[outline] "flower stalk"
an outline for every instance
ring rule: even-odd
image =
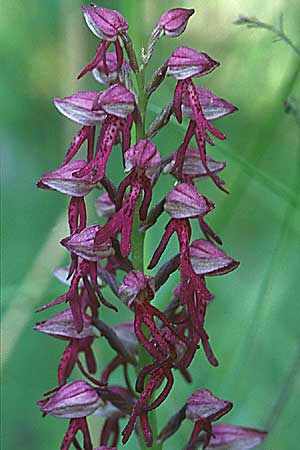
[[[147,102],[147,98],[145,90],[145,74],[146,68],[143,66],[141,66],[138,73],[137,72],[136,77],[138,88],[138,96],[137,107],[139,111],[140,115],[140,121],[135,125],[136,129],[136,143],[141,140],[145,138],[145,125]],[[141,203],[140,199],[138,202],[138,207],[135,214],[133,224],[133,233],[135,237],[135,244],[132,250],[132,258],[133,266],[138,270],[144,271],[144,248],[145,232],[140,229],[141,222],[139,216],[137,212]]]
[[[138,100],[137,104],[140,114],[141,122],[136,124],[136,142],[145,138],[146,126],[146,117],[148,98],[145,86],[145,81],[147,65],[140,65],[139,71],[136,75],[138,90]],[[146,231],[141,230],[141,223],[138,212],[137,212],[141,203],[139,199],[134,218],[132,232],[135,237],[135,242],[132,251],[132,261],[134,268],[143,272],[145,271],[144,252],[144,246]],[[137,375],[145,367],[150,364],[151,359],[142,344],[138,344],[138,364],[136,369]],[[155,411],[151,411],[149,418],[150,424],[154,438],[154,443],[151,448],[154,450],[162,450],[162,444],[156,442],[157,430],[157,420]],[[141,450],[146,450],[148,447],[144,440],[141,427],[139,427],[139,443]]]

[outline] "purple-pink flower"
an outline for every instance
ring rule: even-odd
[[[232,409],[233,405],[230,401],[220,399],[208,390],[204,389],[195,391],[180,410],[174,415],[171,418],[164,428],[161,431],[159,435],[159,442],[163,442],[177,431],[184,419],[187,419],[195,423],[188,443],[186,447],[187,450],[194,450],[198,445],[202,443],[205,449],[211,441],[213,435],[212,426],[212,422],[218,420]],[[204,432],[204,436],[200,436],[200,432]]]
[[[178,80],[185,80],[205,75],[211,72],[220,65],[219,63],[206,54],[193,49],[188,47],[178,47],[172,54],[168,61],[168,67],[167,74],[173,77]]]
[[[75,381],[70,383],[69,383],[58,389],[58,391],[47,399],[42,400],[38,402],[41,407],[41,411],[45,414],[57,417],[73,419],[74,418],[82,418],[90,415],[96,411],[100,404],[100,398],[96,390],[91,385],[84,381]]]
[[[87,24],[90,29],[98,38],[107,40],[108,41],[115,41],[120,33],[120,32],[127,31],[128,25],[124,17],[117,11],[97,6],[93,4],[90,7],[84,6],[83,5],[82,9],[85,20]]]
[[[163,30],[164,34],[170,37],[176,37],[182,34],[185,30],[189,19],[194,13],[194,9],[175,8],[167,11],[160,17],[159,21],[157,26]]]
[[[103,123],[106,117],[106,112],[99,107],[95,108],[95,106],[99,96],[99,93],[95,91],[85,91],[83,92],[78,92],[70,96],[62,98],[58,98],[54,99],[54,104],[58,111],[65,116],[71,120],[77,123],[87,126],[91,126],[98,125]]]
[[[205,75],[213,71],[220,64],[204,54],[188,47],[180,47],[174,51],[168,62],[167,74],[174,77],[177,81],[173,99],[174,112],[178,122],[182,123],[182,116],[183,112],[191,119],[183,142],[178,150],[175,165],[179,177],[182,177],[183,165],[187,148],[193,135],[195,136],[201,161],[207,173],[221,190],[226,191],[219,179],[213,172],[211,172],[207,163],[206,148],[206,144],[215,145],[208,132],[218,139],[225,140],[225,135],[218,130],[209,120],[229,114],[237,109],[235,106],[217,97],[213,93],[202,88],[196,88],[192,80],[193,77],[197,77]]]
[[[83,229],[83,230],[77,233],[74,233],[70,236],[62,240],[61,244],[65,247],[72,253],[88,261],[93,261],[95,262],[101,259],[104,259],[114,254],[111,241],[109,240],[99,244],[95,243],[95,238],[100,229],[101,229],[99,225],[93,225]]]
[[[230,411],[233,405],[229,400],[222,400],[203,386],[196,390],[170,419],[158,435],[150,417],[172,393],[176,371],[190,384],[198,380],[191,368],[195,356],[205,357],[213,367],[219,364],[206,331],[207,311],[214,297],[207,287],[207,277],[229,274],[240,264],[219,247],[223,242],[207,222],[207,216],[217,206],[202,191],[201,180],[211,178],[221,190],[227,192],[220,174],[226,165],[207,154],[208,145],[214,146],[214,138],[224,141],[225,135],[215,127],[213,121],[235,112],[237,107],[203,87],[197,86],[194,79],[211,74],[220,64],[207,54],[185,46],[178,47],[151,75],[150,59],[160,38],[182,36],[195,9],[177,8],[169,9],[161,15],[152,32],[145,48],[136,53],[127,20],[117,11],[92,4],[81,8],[86,24],[99,41],[95,56],[81,71],[78,79],[91,71],[97,83],[95,90],[79,91],[65,97],[54,99],[54,105],[60,113],[80,126],[70,144],[60,166],[43,174],[37,184],[38,188],[59,192],[69,196],[67,216],[69,232],[61,241],[69,256],[69,263],[53,272],[66,292],[39,308],[39,312],[66,303],[68,307],[37,323],[35,330],[61,340],[65,345],[57,367],[57,386],[38,402],[42,414],[70,420],[60,450],[116,450],[121,438],[124,445],[135,432],[142,448],[164,441],[175,433],[185,419],[194,425],[185,450],[193,450],[197,448],[248,450],[262,442],[266,432],[248,428],[214,423]],[[161,87],[167,75],[176,80],[173,97],[148,127],[148,107],[153,93]],[[173,139],[158,142],[159,148],[152,140],[169,122],[173,114],[180,124],[187,117],[188,123],[181,142],[170,148]],[[88,419],[91,415],[103,417],[103,424],[95,443],[89,429]],[[151,236],[145,236],[150,227],[160,228],[165,216],[167,220],[165,229]],[[172,254],[156,269],[167,248]],[[103,354],[98,338],[111,352]],[[168,245],[174,234],[179,245]],[[72,381],[76,370],[83,379]],[[162,173],[169,179],[162,183]],[[114,312],[107,317],[107,307]],[[96,211],[90,215],[91,203]],[[165,285],[173,280],[177,286]],[[122,317],[127,307],[128,317]],[[106,86],[100,91],[99,84]]]
[[[44,189],[55,190],[64,194],[74,197],[83,197],[91,192],[95,187],[95,183],[93,180],[92,174],[88,174],[80,179],[74,176],[75,172],[80,170],[86,166],[86,162],[82,160],[76,160],[70,162],[55,170],[50,171],[42,175],[40,180],[37,184],[38,187]]]
[[[101,84],[106,84],[111,85],[119,83],[123,84],[126,88],[132,87],[130,75],[131,68],[128,62],[124,57],[122,65],[119,69],[118,54],[114,51],[112,51],[107,53],[104,59],[100,61],[98,65],[92,71],[94,78]]]
[[[160,163],[161,159],[155,145],[148,140],[143,140],[127,150],[124,155],[125,163],[125,171],[130,172],[120,184],[117,191],[116,198],[116,202],[117,212],[97,233],[95,240],[97,244],[103,243],[109,239],[116,236],[117,232],[121,232],[121,252],[123,257],[127,257],[131,250],[131,238],[132,226],[137,203],[142,192],[144,193],[142,202],[139,209],[139,213],[141,220],[145,220],[152,197],[152,191],[151,176]],[[125,198],[125,192],[128,187],[131,188]]]
[[[89,317],[83,315],[83,327],[80,333],[78,332],[75,326],[72,313],[70,309],[60,312],[59,313],[45,321],[37,323],[34,328],[34,329],[38,331],[69,342],[63,353],[58,368],[58,384],[61,385],[65,384],[77,363],[79,355],[82,352],[85,356],[86,363],[89,373],[95,373],[96,371],[97,365],[94,353],[92,349],[92,345],[95,337],[99,335],[93,326]]]
[[[212,436],[209,445],[207,446],[207,450],[221,450],[225,448],[229,448],[233,450],[249,450],[261,444],[267,436],[267,432],[251,428],[242,427],[221,423],[219,423],[212,426]]]
[[[117,56],[117,70],[120,70],[123,62],[123,51],[119,39],[122,33],[127,33],[128,25],[124,17],[119,12],[91,4],[89,7],[83,5],[82,9],[85,20],[89,28],[92,32],[95,35],[101,40],[94,58],[81,72],[78,76],[79,79],[88,72],[94,69],[103,61],[105,61],[107,50],[112,42],[115,47],[115,51]]]

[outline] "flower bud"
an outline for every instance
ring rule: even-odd
[[[99,96],[99,92],[91,91],[82,91],[84,92],[79,92],[67,97],[59,98],[54,98],[54,104],[58,110],[58,111],[71,120],[77,123],[89,126],[97,125],[103,123],[106,117],[106,113],[101,109],[94,109],[94,105],[97,100]]]
[[[177,219],[191,218],[205,215],[215,207],[213,203],[204,196],[200,194],[194,186],[186,183],[181,183],[176,186],[166,197],[166,202],[164,208],[165,210],[172,218]]]
[[[160,19],[156,26],[152,32],[149,40],[146,52],[142,56],[142,60],[144,64],[147,64],[151,58],[156,44],[161,37],[165,35],[169,37],[176,37],[182,34],[185,30],[190,16],[194,13],[193,9],[178,8],[174,8],[165,12],[160,18]]]
[[[93,4],[90,6],[83,6],[82,9],[85,20],[87,24],[90,29],[98,38],[103,39],[109,41],[115,41],[121,32],[127,31],[128,25],[124,17],[117,11],[97,6]]]
[[[107,192],[96,198],[95,203],[96,212],[99,218],[100,217],[110,218],[114,215],[115,211],[115,205],[111,200]]]
[[[223,251],[207,240],[200,239],[192,242],[190,249],[190,253],[191,261],[194,271],[199,275],[222,275],[230,272],[236,268],[239,264],[238,262],[231,258],[226,255]]]
[[[230,114],[238,110],[238,108],[224,99],[220,98],[210,91],[202,87],[196,87],[198,98],[204,115],[207,120],[213,120]],[[183,97],[182,108],[183,115],[187,117],[192,120],[195,120],[188,95],[184,93]]]
[[[41,411],[46,414],[62,418],[78,418],[85,417],[94,413],[101,403],[100,397],[95,389],[85,381],[75,381],[65,385],[56,392],[53,396],[48,399],[42,400],[38,403],[41,407]]]
[[[168,62],[168,66],[167,75],[172,76],[178,80],[183,80],[188,78],[202,76],[207,74],[213,71],[220,64],[211,58],[206,54],[190,48],[188,47],[178,47],[173,53],[170,58]]]
[[[143,272],[136,270],[132,270],[125,276],[121,285],[119,289],[119,294],[120,298],[129,308],[132,307],[134,301],[139,298],[140,293],[145,299],[145,297],[149,300],[153,299],[155,292],[155,282],[153,277],[144,275]]]
[[[100,259],[106,258],[114,253],[110,239],[100,243],[95,243],[95,238],[97,233],[102,228],[98,225],[94,225],[86,228],[81,231],[82,232],[72,234],[70,237],[64,238],[60,243],[67,248],[71,252],[89,261],[97,261]]]
[[[95,79],[101,84],[110,84],[117,83],[119,79],[122,84],[125,84],[125,82],[128,78],[128,75],[131,69],[129,63],[124,59],[120,71],[118,71],[118,63],[117,56],[115,51],[111,51],[106,54],[106,65],[102,59],[98,65],[92,72]]]
[[[163,29],[165,35],[171,37],[176,37],[182,34],[185,30],[189,19],[194,12],[194,9],[176,8],[167,11],[161,16],[157,26]]]
[[[213,425],[212,430],[212,436],[208,445],[207,450],[249,450],[261,444],[264,439],[266,438],[267,432],[255,429],[236,426],[222,423],[223,424],[219,424]]]
[[[150,125],[146,133],[146,138],[151,138],[155,136],[161,128],[162,128],[166,125],[167,125],[174,111],[173,110],[173,105],[174,104],[170,103],[169,104],[165,106],[159,114]]]
[[[123,118],[127,118],[128,115],[134,111],[135,105],[135,98],[134,94],[127,89],[121,84],[115,84],[104,91],[99,98],[99,107],[103,109],[107,114],[114,115]]]
[[[144,170],[146,175],[150,178],[161,163],[161,156],[157,150],[156,145],[149,140],[140,140],[137,144],[129,148],[126,152],[124,156],[125,160],[125,172],[129,172],[133,169],[139,169]]]
[[[168,61],[165,61],[162,65],[158,67],[156,71],[153,74],[153,75],[146,88],[146,92],[148,97],[159,87],[164,80],[166,76],[168,65]]]
[[[72,313],[70,309],[61,312],[50,318],[45,321],[37,323],[34,327],[35,330],[52,336],[73,339],[83,339],[88,337],[92,337],[99,336],[96,328],[92,326],[91,321],[85,316],[83,316],[83,327],[82,332],[78,333],[75,327]]]
[[[214,421],[218,419],[231,410],[233,406],[231,402],[226,400],[222,400],[215,396],[208,390],[199,390],[194,392],[188,400],[186,404],[186,409],[185,413],[186,417],[194,422],[196,422],[204,418],[210,421]]]
[[[65,194],[76,197],[82,197],[88,194],[95,187],[95,183],[92,179],[92,174],[89,174],[83,177],[79,178],[73,176],[73,173],[81,169],[86,166],[86,162],[82,160],[75,160],[55,170],[47,172],[41,176],[40,180],[37,184],[38,187],[44,189],[52,189]]]

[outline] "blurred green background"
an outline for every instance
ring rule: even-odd
[[[252,15],[271,23],[277,23],[280,13],[284,13],[286,30],[296,45],[300,46],[300,4],[298,0],[237,0],[167,1],[149,0],[103,1],[102,6],[118,9],[127,17],[135,44],[144,43],[161,14],[173,6],[192,7],[196,9],[185,34],[177,39],[161,39],[152,68],[165,60],[177,45],[189,45],[207,53],[223,64],[214,73],[197,81],[238,106],[240,112],[217,123],[229,138],[211,150],[211,155],[228,163],[223,175],[231,193],[228,197],[206,181],[200,188],[216,203],[218,207],[210,215],[209,222],[223,239],[225,250],[241,262],[239,269],[226,277],[209,280],[209,286],[216,296],[208,311],[207,328],[220,363],[219,368],[211,368],[203,356],[198,355],[192,366],[194,388],[208,388],[220,397],[232,400],[235,406],[225,421],[239,425],[271,429],[264,450],[300,450],[299,369],[299,257],[300,237],[299,190],[300,158],[299,129],[293,117],[284,113],[283,102],[291,94],[300,102],[299,59],[285,43],[272,43],[273,36],[267,31],[246,29],[232,24],[239,14]],[[66,235],[66,198],[58,193],[38,191],[34,185],[41,173],[58,166],[68,144],[77,128],[57,113],[52,104],[52,97],[68,95],[77,90],[99,88],[90,75],[76,82],[76,75],[95,53],[97,41],[87,28],[82,17],[80,0],[26,0],[1,0],[1,100],[2,218],[2,450],[47,450],[59,448],[66,422],[55,418],[42,419],[35,401],[56,384],[56,367],[65,343],[32,332],[33,323],[54,313],[36,316],[34,310],[62,293],[64,289],[51,275],[52,268],[67,262],[67,256],[57,242]],[[193,389],[177,377],[175,391],[160,409],[158,420],[161,427],[171,411],[182,405]],[[155,140],[161,153],[165,156],[177,147],[183,135],[183,128],[173,122]],[[149,118],[171,99],[175,80],[168,79],[153,99]],[[191,424],[187,424],[164,448],[180,449],[184,446]],[[146,253],[149,258],[165,223],[161,219],[146,241]],[[109,358],[107,346],[101,340],[96,346],[101,368]],[[168,286],[163,288],[159,306],[164,307],[177,280],[173,277]],[[103,309],[103,316],[110,324],[122,321],[117,314]],[[164,178],[155,195],[158,200],[172,182]],[[120,180],[121,173],[111,161],[110,170],[115,181]],[[94,434],[99,433],[99,418],[90,418]],[[133,438],[126,448],[137,449],[137,444]],[[178,247],[174,239],[166,257]],[[89,215],[91,223],[96,219],[93,212]],[[90,207],[92,211],[94,198],[91,194]]]

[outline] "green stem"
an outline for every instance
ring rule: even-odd
[[[138,270],[144,271],[144,246],[145,232],[140,231],[140,227],[139,210],[141,203],[140,198],[137,205],[133,223],[132,234],[134,236],[134,240],[132,248],[132,262],[135,269]],[[145,138],[145,123],[146,109],[147,101],[145,91],[145,78],[144,69],[141,69],[139,73],[136,75],[138,87],[138,107],[140,112],[141,122],[136,125],[136,143],[140,140]]]
[[[140,199],[137,203],[133,222],[132,231],[132,235],[134,238],[132,244],[132,250],[131,257],[133,266],[135,270],[139,270],[144,272],[144,246],[145,232],[140,231],[140,226],[139,211],[141,204]]]
[[[137,125],[136,130],[136,137],[137,141],[143,139],[145,139],[145,125],[146,119],[147,99],[147,95],[145,91],[145,76],[146,66],[142,66],[139,73],[136,76],[138,88],[138,105],[141,117],[141,123]]]
[[[300,50],[292,41],[285,32],[283,28],[283,13],[280,17],[280,23],[278,28],[272,25],[259,20],[255,17],[250,17],[242,16],[233,23],[239,25],[245,25],[249,28],[262,28],[267,30],[276,35],[275,40],[281,40],[285,41],[288,46],[296,53],[299,58],[300,56]]]
[[[140,230],[141,223],[139,217],[139,211],[141,203],[141,199],[139,199],[137,205],[133,223],[132,234],[134,237],[131,256],[133,265],[135,269],[144,272],[145,268],[144,255],[144,247],[145,233]],[[136,123],[136,142],[145,138],[145,128],[146,120],[147,100],[148,100],[145,87],[145,78],[146,66],[142,66],[136,76],[138,91],[138,99],[137,101],[140,114],[140,123]],[[136,370],[138,375],[140,370],[151,363],[151,357],[140,343],[138,346],[138,365]],[[149,420],[153,436],[153,441],[152,450],[162,450],[162,444],[156,443],[157,431],[157,421],[155,412],[151,411],[149,414]],[[139,443],[141,450],[146,450],[147,448],[146,444],[144,441],[142,431],[139,424]],[[147,329],[143,332],[147,334]]]

